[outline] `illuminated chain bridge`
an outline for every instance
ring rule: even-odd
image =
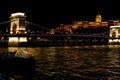
[[[67,34],[62,31],[55,30],[47,28],[31,22],[25,20],[26,16],[24,13],[12,13],[10,17],[11,20],[9,21],[1,22],[0,25],[0,43],[1,45],[14,46],[59,46],[70,46],[75,45],[75,46],[87,44],[91,45],[94,44],[106,44],[116,42],[114,43],[119,43],[120,41],[120,26],[111,26],[107,31],[99,33],[87,34],[81,33],[77,34],[75,33],[71,33]]]

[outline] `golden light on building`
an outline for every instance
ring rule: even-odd
[[[120,20],[112,20],[104,21],[102,20],[102,16],[99,14],[97,14],[95,18],[95,19],[94,23],[92,20],[92,22],[90,21],[73,21],[73,23],[71,24],[60,24],[59,28],[57,29],[61,30],[68,31],[68,25],[70,25],[72,29],[71,28],[71,33],[73,29],[74,30],[82,28],[97,28],[104,27],[108,27],[112,25],[120,25]],[[67,27],[67,28],[66,29],[66,27]],[[69,28],[69,30],[70,30],[70,29]]]
[[[89,26],[89,21],[83,21],[82,26],[83,24],[83,28],[88,28]]]
[[[102,18],[100,14],[97,14],[95,20],[95,22],[102,22]]]

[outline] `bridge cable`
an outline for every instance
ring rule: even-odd
[[[8,20],[10,21],[5,21],[0,23],[0,24],[4,24],[9,23],[17,20]]]
[[[40,26],[34,23],[27,21],[25,21],[26,23],[37,26],[38,27],[48,30],[49,30],[51,29],[41,26]]]
[[[1,22],[0,24],[4,24],[12,22],[10,21],[3,21],[5,22]]]

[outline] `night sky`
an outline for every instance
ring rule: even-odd
[[[120,0],[3,0],[1,1],[0,2],[0,22],[8,21],[11,13],[20,12],[24,12],[27,16],[26,20],[27,19],[29,21],[48,28],[56,28],[59,24],[63,23],[66,24],[70,24],[74,21],[82,21],[86,20],[90,21],[94,21],[95,19],[96,14],[101,14],[102,16],[103,21],[105,21],[111,19],[120,19],[120,3],[118,1]]]

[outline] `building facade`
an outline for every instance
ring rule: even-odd
[[[95,28],[108,27],[112,25],[120,25],[120,20],[112,20],[104,21],[102,20],[102,16],[99,14],[97,14],[95,18],[95,21],[73,21],[73,23],[71,24],[60,24],[57,29],[57,30],[61,30],[66,31],[71,33],[72,32],[75,30],[82,28],[86,29],[91,28]]]

